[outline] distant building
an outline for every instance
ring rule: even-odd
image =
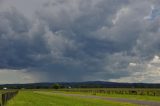
[[[5,88],[4,86],[3,90],[7,90],[6,86]]]

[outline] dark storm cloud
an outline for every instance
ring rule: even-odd
[[[47,77],[47,81],[72,81],[95,80],[109,80],[114,81],[117,79],[124,81],[125,77],[129,82],[133,77],[141,75],[141,73],[149,73],[149,69],[159,69],[155,66],[146,70],[145,66],[149,66],[154,56],[159,56],[159,38],[160,40],[159,31],[159,17],[151,21],[145,17],[151,17],[151,7],[154,5],[157,9],[157,1],[149,1],[111,0],[89,0],[85,1],[81,0],[54,0],[52,1],[48,1],[42,5],[39,9],[33,12],[35,16],[28,18],[26,17],[24,12],[15,8],[5,9],[0,12],[0,68],[12,70],[12,69],[23,70],[25,69],[27,73],[34,73],[36,78],[36,73],[46,73],[39,75]],[[138,78],[140,79],[133,79],[133,81],[142,81],[146,79]],[[32,2],[31,0],[26,2]]]

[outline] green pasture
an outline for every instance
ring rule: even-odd
[[[124,98],[137,100],[156,101],[160,101],[160,96],[138,95],[120,94],[111,93],[113,94],[102,93],[96,92],[94,91],[101,90],[103,89],[95,89],[89,88],[91,89],[85,89],[87,92],[85,90],[85,92],[83,91],[84,89],[70,89],[69,91],[66,91],[66,89],[61,89],[57,90],[51,89],[40,89],[20,90],[20,91],[17,96],[12,99],[8,102],[6,106],[140,106],[138,105],[128,103],[124,103],[109,101],[99,99],[95,98],[82,98],[77,96],[77,97],[66,96],[62,94],[75,94],[88,95],[101,96],[117,98]],[[160,90],[159,89],[133,89],[139,92],[142,90],[143,90],[144,93],[148,92],[148,91],[152,93],[153,92],[157,92],[158,94]],[[119,88],[115,89],[109,89],[112,90],[117,91],[121,91],[123,90]],[[132,90],[130,89],[122,89],[124,90]]]
[[[99,90],[105,90],[107,89],[91,88],[84,89],[80,88],[82,89],[62,89],[58,90],[48,89],[35,90],[33,91],[38,91],[53,92],[65,93],[68,94],[66,93],[71,94],[76,94],[89,95],[104,96],[108,97],[123,98],[138,100],[142,100],[153,101],[160,101],[160,96],[142,95],[136,95],[132,94],[134,95],[126,94],[117,94],[113,93],[113,94],[104,93],[100,93],[90,92],[90,91],[90,90],[94,91]],[[113,91],[117,90],[115,91],[127,90],[125,91],[129,90],[144,91],[144,93],[149,92],[147,91],[156,92],[160,92],[160,89],[149,89],[145,88],[141,89],[137,89],[121,88],[110,88],[107,90],[115,90]],[[80,90],[84,90],[89,91],[89,92],[83,92]]]
[[[91,95],[104,96],[111,97],[120,98],[124,98],[138,100],[156,101],[160,101],[160,89],[156,89],[144,88],[139,89],[141,88],[81,88],[79,89],[65,89],[55,90],[55,92],[59,92],[75,94]],[[135,91],[138,93],[136,94],[131,94],[127,93],[130,91]],[[111,91],[113,93],[108,93],[107,91]],[[151,94],[155,93],[156,95],[154,96]],[[49,89],[48,91],[50,91]],[[103,92],[104,91],[106,92]],[[142,93],[144,94],[141,94]]]
[[[18,95],[8,102],[7,106],[139,106],[137,105],[127,103],[123,103],[107,101],[102,100],[98,99],[78,98],[80,97],[68,97],[60,95],[55,94],[51,92],[41,93],[41,91],[37,92],[31,91],[20,91],[18,94]]]
[[[107,97],[120,98],[124,98],[137,100],[141,100],[154,101],[160,101],[160,96],[154,96],[140,95],[130,95],[122,94],[124,95],[120,94],[107,94],[97,93],[95,94],[91,93],[87,92],[89,93],[85,92],[73,92],[59,91],[51,91],[54,92],[60,93],[71,94],[75,94],[90,95],[103,96]],[[50,91],[51,90],[47,91],[50,92]]]

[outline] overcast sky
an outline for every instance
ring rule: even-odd
[[[97,80],[104,81],[127,82],[145,82],[160,83],[160,0],[0,0],[0,84],[9,83],[25,83],[40,82],[83,81],[93,81]]]

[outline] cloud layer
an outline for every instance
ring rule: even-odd
[[[6,80],[6,83],[14,83],[53,81],[77,81],[100,80],[112,81],[133,82],[159,82],[160,78],[160,61],[159,57],[160,53],[160,37],[159,33],[160,29],[160,21],[158,4],[160,4],[158,0],[148,1],[141,1],[137,0],[133,1],[129,0],[78,0],[32,0],[25,1],[23,0],[13,0],[13,2],[6,0],[1,3],[0,12],[0,63],[1,73],[9,77],[14,72],[28,79],[20,81],[16,80]],[[27,11],[28,5],[30,5],[30,9]],[[5,80],[5,78],[0,78],[0,79]],[[23,71],[23,70],[25,70],[25,75]]]

